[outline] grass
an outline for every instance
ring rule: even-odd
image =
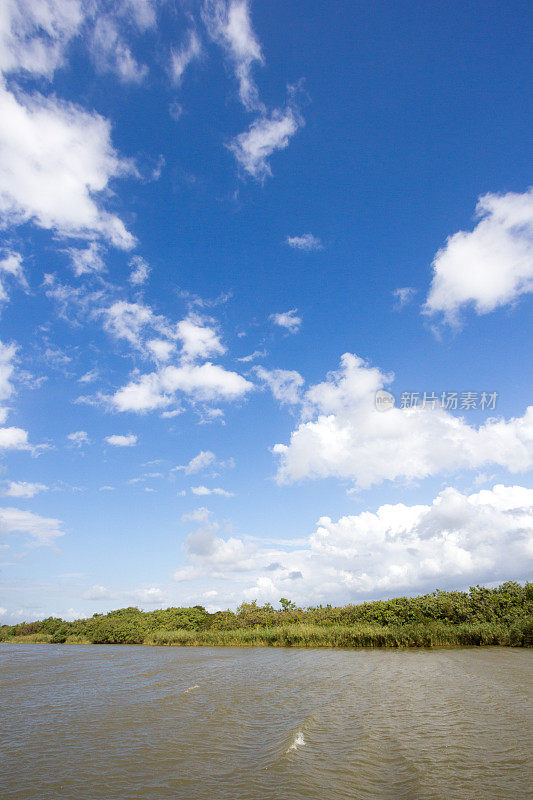
[[[191,631],[182,629],[155,631],[145,638],[144,644],[156,646],[246,646],[350,648],[369,647],[446,647],[499,645],[504,646],[531,646],[533,642],[533,622],[521,619],[510,626],[486,623],[455,625],[437,624],[426,625],[421,624],[390,626],[366,625],[344,626],[340,625],[324,626],[309,624],[298,624],[248,629]]]

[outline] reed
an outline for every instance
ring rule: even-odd
[[[255,646],[345,648],[376,647],[447,647],[470,646],[531,646],[533,642],[533,620],[520,620],[509,626],[486,623],[455,625],[436,624],[428,625],[419,624],[390,626],[364,625],[345,626],[341,625],[325,626],[306,624],[298,624],[248,629],[191,631],[187,630],[159,630],[144,638],[144,644],[158,646]]]
[[[276,609],[270,604],[242,603],[236,611],[227,610],[211,613],[201,606],[160,609],[148,612],[131,607],[72,621],[51,617],[43,620],[0,627],[0,642],[49,642],[53,644],[129,644],[211,646],[342,647],[440,647],[492,645],[529,646],[533,645],[533,583],[507,582],[496,588],[472,587],[469,592],[438,590],[428,595],[395,598],[339,607],[329,605],[300,608],[285,598],[280,599],[280,608]]]

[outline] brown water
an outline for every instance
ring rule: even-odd
[[[532,741],[528,699],[533,660],[532,651],[502,648],[447,650],[313,650],[246,648],[172,648],[45,645],[0,645],[0,771],[1,800],[164,800],[310,800],[385,799],[500,800],[529,798]]]

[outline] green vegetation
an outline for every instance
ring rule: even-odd
[[[419,647],[485,645],[533,646],[533,585],[507,582],[496,588],[472,587],[469,592],[443,591],[412,598],[405,597],[341,607],[323,606],[299,608],[284,597],[280,600],[281,609],[275,609],[271,604],[243,603],[236,611],[208,612],[200,606],[143,612],[132,607],[71,622],[52,617],[36,622],[0,627],[0,642],[30,642],[110,644],[335,647]]]

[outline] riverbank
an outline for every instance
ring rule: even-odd
[[[339,625],[326,627],[317,625],[299,624],[249,629],[192,631],[184,629],[156,631],[135,643],[152,646],[203,646],[244,647],[248,646],[317,648],[375,648],[492,646],[533,647],[533,618],[516,622],[510,626],[483,624],[446,625],[358,626],[345,626]],[[36,633],[25,636],[10,637],[3,642],[25,643],[58,643],[51,634]],[[67,637],[60,643],[71,644],[95,644],[88,637],[72,635]]]
[[[270,604],[242,603],[236,611],[209,612],[201,606],[162,609],[147,612],[131,607],[72,621],[51,617],[39,621],[0,626],[0,642],[32,642],[60,644],[141,644],[157,646],[258,646],[348,648],[369,647],[453,647],[493,645],[524,647],[533,646],[533,585],[508,582],[496,588],[472,587],[469,592],[443,591],[411,598],[403,597],[340,607],[324,606],[301,608],[283,597],[280,602],[281,607],[276,609]]]

